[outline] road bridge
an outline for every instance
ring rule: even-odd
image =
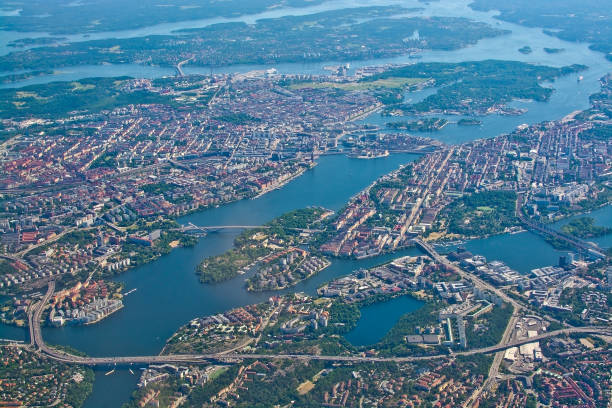
[[[206,226],[199,226],[190,222],[185,225],[181,226],[180,230],[184,232],[189,231],[197,230],[203,232],[217,231],[221,230],[244,229],[250,229],[259,228],[266,229],[270,228],[269,226],[253,225],[228,225]]]
[[[224,352],[199,354],[140,356],[94,357],[77,356],[64,351],[52,348],[46,345],[42,336],[40,326],[40,319],[55,289],[55,282],[50,282],[45,296],[28,310],[28,320],[30,327],[31,345],[43,355],[51,359],[66,363],[94,366],[177,363],[182,364],[208,364],[212,361],[233,361],[245,359],[257,359],[268,360],[281,359],[307,361],[318,361],[351,362],[355,363],[364,362],[404,362],[448,358],[459,355],[472,355],[486,353],[492,353],[557,336],[575,333],[580,333],[612,335],[612,327],[572,327],[541,334],[535,337],[508,342],[494,346],[449,354],[443,354],[423,356],[389,357],[374,357],[347,355],[284,354],[266,354],[230,353]]]
[[[594,243],[586,242],[576,237],[554,229],[544,224],[538,222],[528,217],[523,213],[522,208],[524,200],[523,194],[519,192],[516,205],[516,212],[520,221],[526,228],[542,235],[548,236],[564,242],[570,246],[577,249],[582,253],[598,259],[604,259],[608,257],[601,248]]]

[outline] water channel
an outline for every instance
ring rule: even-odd
[[[237,232],[218,232],[209,235],[192,248],[178,248],[170,254],[151,263],[137,268],[119,277],[127,289],[138,288],[126,297],[124,309],[96,325],[45,329],[43,334],[49,343],[69,345],[94,356],[158,354],[166,339],[181,325],[196,317],[220,312],[230,308],[266,300],[270,293],[253,294],[244,291],[244,276],[216,285],[200,285],[194,272],[196,266],[204,257],[216,255],[230,248]],[[460,61],[492,58],[515,60],[557,66],[578,63],[590,66],[579,83],[574,75],[559,79],[552,84],[556,91],[548,103],[519,102],[530,110],[526,115],[516,117],[487,116],[479,128],[449,125],[443,131],[428,135],[449,143],[458,143],[508,132],[519,124],[560,118],[574,111],[588,107],[588,96],[599,89],[598,79],[612,69],[612,64],[600,54],[589,50],[587,44],[569,43],[544,34],[541,29],[530,29],[493,20],[493,13],[474,12],[467,7],[467,1],[444,1],[424,5],[419,2],[400,2],[407,7],[420,6],[426,9],[415,14],[464,16],[512,30],[512,34],[499,38],[483,40],[465,49],[450,52],[434,51],[424,52],[422,61]],[[380,176],[404,164],[416,159],[415,155],[402,154],[374,160],[358,160],[340,156],[324,156],[317,167],[282,188],[254,200],[247,200],[190,215],[179,221],[202,225],[239,224],[261,224],[289,210],[317,205],[336,210],[342,207],[348,199]],[[470,241],[462,245],[472,252],[503,261],[520,272],[525,273],[534,268],[557,263],[562,251],[555,250],[540,237],[529,232],[523,232]],[[87,408],[116,407],[127,401],[136,384],[137,375],[131,375],[128,370],[118,370],[112,375],[106,376],[103,369],[97,371],[94,391],[85,403]],[[139,77],[156,77],[173,74],[171,69],[136,65],[107,65],[103,66],[64,68],[60,74],[21,82],[10,86],[21,86],[58,80],[72,80],[85,77],[128,75]],[[381,306],[365,308],[359,326],[350,335],[355,344],[371,344],[379,340],[409,306],[386,302]],[[389,260],[397,256],[419,254],[415,248],[362,261],[337,260],[323,272],[291,289],[312,294],[324,282],[362,267],[367,268]],[[95,34],[89,38],[122,38],[150,33],[168,33],[176,29],[202,26],[212,23],[201,21],[170,24],[113,34]],[[284,73],[322,73],[322,67],[331,62],[314,64],[281,64],[273,67]],[[332,1],[307,9],[311,12],[344,7],[348,5],[398,4],[399,1]],[[407,57],[351,62],[352,67],[409,62]],[[0,325],[0,338],[26,339],[26,330]],[[600,225],[612,225],[612,206],[592,213]],[[212,70],[216,72],[239,72],[262,68],[257,66],[235,66]],[[390,318],[384,323],[368,317],[381,314],[377,308],[383,307]],[[209,68],[187,66],[186,73],[210,73]],[[565,48],[562,54],[546,54],[542,47]],[[386,119],[374,114],[365,121],[384,125]],[[606,236],[594,241],[608,247],[612,245],[612,236]],[[528,55],[519,53],[518,48],[529,44],[535,51]],[[274,10],[276,17],[297,12],[290,9]],[[365,330],[372,324],[383,324],[374,330]],[[255,20],[255,16],[244,16],[241,21]],[[32,33],[18,33],[28,37]]]

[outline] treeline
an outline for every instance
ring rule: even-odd
[[[436,93],[415,104],[406,104],[392,105],[387,109],[400,109],[408,113],[429,112],[435,110],[458,110],[462,111],[479,110],[498,104],[506,103],[516,99],[528,99],[538,101],[547,101],[553,92],[551,88],[543,87],[539,84],[543,81],[551,81],[558,77],[586,69],[583,65],[573,65],[559,68],[535,65],[514,61],[485,60],[459,63],[420,63],[389,70],[377,75],[364,79],[364,81],[373,81],[386,78],[403,77],[433,79],[436,86],[440,87]],[[464,103],[469,100],[469,104]]]
[[[495,345],[500,342],[508,324],[510,318],[513,312],[513,307],[509,304],[505,303],[500,307],[496,307],[491,311],[482,315],[479,319],[479,325],[484,325],[486,329],[476,331],[474,322],[468,322],[466,329],[467,343],[470,348],[481,348]]]
[[[515,191],[484,191],[464,196],[456,200],[447,207],[442,213],[442,217],[446,219],[447,227],[447,231],[450,233],[473,237],[499,233],[503,232],[506,228],[514,226],[518,224],[518,219],[515,212],[516,202],[517,197]]]
[[[612,228],[604,226],[599,226],[595,225],[595,219],[591,217],[583,217],[576,219],[572,220],[567,224],[562,227],[563,232],[577,237],[583,239],[599,237],[608,234],[612,232]]]
[[[89,113],[93,113],[131,104],[176,104],[170,96],[143,90],[127,93],[120,89],[124,81],[128,80],[128,77],[115,77],[111,78],[94,78],[82,79],[77,82],[53,82],[46,84],[34,85],[16,89],[0,89],[0,118],[6,118],[17,119],[23,117],[37,116],[45,118],[56,118],[64,116],[73,111],[81,111]]]

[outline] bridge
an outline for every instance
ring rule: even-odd
[[[552,228],[546,225],[530,219],[525,216],[521,213],[518,214],[519,219],[528,229],[564,242],[583,253],[599,259],[604,259],[608,256],[596,244],[583,241],[575,237]]]
[[[257,228],[266,229],[270,228],[269,226],[253,225],[228,225],[206,226],[200,226],[196,225],[190,222],[185,225],[181,225],[180,229],[182,232],[193,231],[200,231],[206,233],[213,231],[226,230],[239,229],[237,230],[244,229],[252,229]]]
[[[189,222],[178,229],[183,232],[184,232],[197,230],[206,233],[213,231],[239,229],[268,229],[272,227],[265,225],[228,225],[206,226],[199,226]],[[323,232],[325,231],[321,229],[303,228],[295,228],[283,228],[286,230],[302,232],[310,233]]]
[[[583,241],[576,237],[554,229],[546,225],[533,220],[525,215],[522,210],[522,207],[524,199],[523,194],[519,194],[516,205],[516,212],[520,221],[525,227],[542,235],[549,236],[557,240],[563,241],[571,247],[578,249],[580,252],[598,259],[606,259],[607,257],[603,250],[593,243]]]
[[[438,263],[443,265],[456,273],[465,279],[472,281],[475,287],[483,290],[487,290],[495,294],[505,302],[511,304],[514,308],[515,315],[518,311],[526,308],[525,306],[516,300],[510,297],[500,289],[474,275],[463,270],[463,269],[449,261],[446,257],[441,255],[429,244],[419,238],[415,238],[413,241],[415,245],[424,251],[428,255]]]
[[[47,346],[42,336],[40,326],[40,318],[55,290],[55,282],[51,281],[45,296],[28,310],[28,321],[30,325],[31,346],[41,354],[51,359],[65,363],[93,366],[176,363],[181,364],[208,364],[212,361],[221,361],[225,362],[246,359],[255,359],[272,360],[279,359],[309,361],[352,362],[407,362],[423,360],[441,359],[459,355],[470,355],[486,353],[492,353],[557,336],[576,333],[612,335],[612,328],[592,326],[588,327],[572,327],[541,334],[535,337],[502,343],[494,346],[454,353],[423,356],[389,357],[371,357],[356,355],[327,355],[305,354],[264,354],[230,353],[224,352],[200,354],[137,356],[98,357],[87,357],[79,356]]]

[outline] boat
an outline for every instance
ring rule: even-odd
[[[372,159],[381,158],[389,156],[389,152],[388,150],[380,151],[374,151],[368,150],[366,151],[358,152],[350,154],[349,157],[353,158],[362,159]]]
[[[137,289],[138,288],[134,288],[130,290],[129,291],[124,293],[123,296],[126,296],[136,291]]]
[[[584,78],[581,74],[577,79],[577,82],[581,82]]]

